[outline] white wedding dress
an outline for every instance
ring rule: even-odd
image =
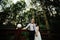
[[[39,31],[39,27],[36,27],[35,31],[36,30],[35,32],[37,32],[37,37],[35,34],[35,40],[42,40],[41,35]]]

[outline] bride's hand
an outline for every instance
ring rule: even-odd
[[[35,34],[37,38],[37,36],[39,35]]]

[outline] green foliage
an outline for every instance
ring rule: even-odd
[[[21,1],[23,2],[18,2],[15,4],[13,4],[11,8],[12,12],[18,13],[16,12],[23,10],[25,7],[25,2]]]
[[[42,8],[40,4],[39,1],[36,1],[36,0],[34,1],[34,0],[32,0],[31,4],[30,5],[31,5],[31,9],[29,5],[29,8],[26,6],[27,4],[25,3],[25,1],[19,1],[15,5],[13,2],[12,4],[9,4],[8,0],[2,1],[1,5],[3,4],[4,6],[3,6],[3,10],[4,10],[3,12],[4,12],[4,14],[5,14],[9,16],[6,16],[6,18],[3,19],[6,19],[7,18],[8,20],[10,20],[9,22],[14,25],[17,25],[18,23],[21,23],[22,24],[22,26],[26,26],[27,23],[29,23],[32,17],[33,18],[34,16],[35,20],[36,20],[36,23],[40,24],[41,23],[40,20],[41,18],[40,18],[41,17],[40,14],[41,14],[41,11],[43,12],[41,8]],[[7,5],[8,3],[10,6]],[[29,10],[27,10],[28,8]],[[7,6],[6,6],[7,5]],[[7,6],[8,6],[8,7]],[[26,7],[27,7],[27,8]],[[40,9],[41,9],[41,10]]]

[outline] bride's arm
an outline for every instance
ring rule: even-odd
[[[37,30],[36,32],[35,30],[35,35],[38,36]]]
[[[38,36],[39,27],[37,26],[35,29],[35,35]]]

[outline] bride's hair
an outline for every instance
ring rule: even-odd
[[[39,27],[39,31],[40,31],[40,27],[38,23],[36,26],[37,27]]]

